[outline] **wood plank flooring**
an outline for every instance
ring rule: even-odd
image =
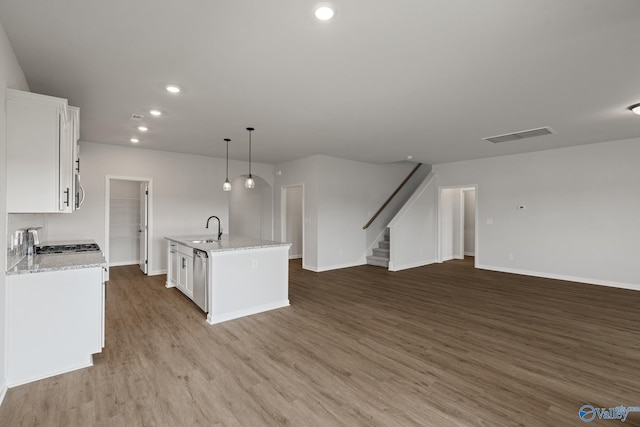
[[[392,273],[370,265],[315,274],[301,269],[299,260],[290,262],[290,307],[210,326],[201,311],[175,289],[164,288],[164,276],[144,277],[136,266],[112,268],[108,287],[106,349],[94,358],[93,367],[10,389],[0,410],[0,426],[260,426],[283,425],[308,426],[583,426],[577,412],[584,403],[597,407],[640,406],[640,292],[477,270],[468,259]],[[624,425],[640,425],[640,413],[630,413]],[[614,425],[620,421],[596,420],[588,425]]]

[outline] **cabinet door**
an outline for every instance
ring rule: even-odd
[[[72,210],[78,209],[82,198],[79,176],[80,172],[79,145],[78,146],[79,136],[79,125],[80,111],[78,107],[69,106],[67,110],[68,116],[68,123],[71,151],[71,178]]]
[[[183,254],[179,254],[180,262],[180,268],[178,278],[178,288],[188,296],[191,297],[193,296],[193,258],[189,256]]]
[[[169,270],[169,285],[177,286],[178,282],[178,278],[180,269],[180,258],[178,252],[174,249],[170,249]]]
[[[103,291],[102,267],[88,268],[7,276],[6,291],[6,341],[7,345],[6,376],[8,385],[13,386],[87,366],[91,360],[91,355],[102,351],[103,335]]]
[[[73,150],[74,143],[73,140],[74,134],[73,123],[67,120],[61,114],[60,119],[59,158],[59,180],[60,202],[59,211],[68,213],[73,212],[75,205],[74,195]]]
[[[6,95],[7,174],[7,211],[18,213],[47,213],[68,212],[66,201],[69,196],[69,208],[72,204],[70,167],[64,166],[65,170],[61,170],[61,149],[64,150],[63,164],[68,165],[72,154],[66,138],[67,116],[67,100],[8,89]]]
[[[187,276],[186,280],[185,285],[186,294],[191,298],[193,298],[193,257],[186,257],[187,271]]]

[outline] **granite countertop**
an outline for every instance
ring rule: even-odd
[[[217,235],[192,235],[190,236],[175,236],[165,237],[165,239],[196,249],[204,251],[216,252],[257,249],[274,247],[291,246],[291,243],[273,241],[269,240],[264,240],[241,236],[231,235],[223,235],[221,240],[208,243],[195,243],[191,240],[215,240]]]
[[[6,275],[33,273],[74,269],[97,267],[106,267],[106,261],[101,251],[87,252],[65,254],[53,254],[26,256],[17,264],[12,268],[7,271]]]
[[[107,267],[102,251],[93,251],[91,252],[84,252],[61,254],[44,254],[40,255],[26,256],[18,263],[13,267],[7,270],[6,275],[35,273],[74,269],[98,267]],[[73,241],[64,241],[46,242],[38,246],[53,245],[96,243],[92,240],[75,240]]]

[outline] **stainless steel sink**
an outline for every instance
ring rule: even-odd
[[[207,243],[212,243],[219,242],[219,240],[211,239],[200,239],[198,240],[190,240],[190,242],[198,244]]]

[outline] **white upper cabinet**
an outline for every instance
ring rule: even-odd
[[[67,110],[69,123],[68,129],[72,153],[71,154],[71,185],[73,198],[72,209],[74,210],[79,208],[83,195],[81,189],[79,180],[80,168],[79,147],[78,143],[79,137],[80,109],[76,107],[69,106]]]
[[[18,213],[49,213],[72,212],[75,206],[74,199],[74,169],[76,165],[74,157],[78,134],[79,110],[69,107],[64,99],[8,89],[6,93],[7,161],[7,211]]]

